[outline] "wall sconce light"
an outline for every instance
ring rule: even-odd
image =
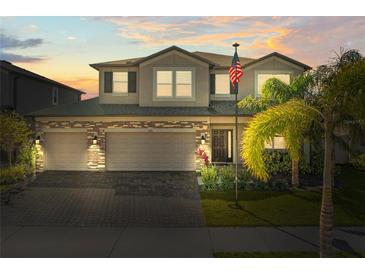
[[[97,136],[95,135],[92,142],[94,146],[95,145],[97,144]]]
[[[203,134],[205,133],[201,134],[201,144],[204,145],[206,141],[205,134]]]
[[[35,140],[35,144],[39,145],[40,143],[40,136],[38,135]]]

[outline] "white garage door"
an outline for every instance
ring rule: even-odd
[[[85,133],[74,132],[70,133],[53,132],[51,133],[46,133],[45,136],[45,169],[50,170],[87,170],[87,134]]]
[[[106,162],[108,170],[137,171],[187,171],[195,170],[195,157],[194,153],[195,147],[195,133],[167,132],[136,132],[130,133],[124,132],[122,133],[107,133],[106,148]]]

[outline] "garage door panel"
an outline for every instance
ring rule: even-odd
[[[148,133],[130,133],[124,132],[122,133],[107,133],[107,141],[106,143],[107,151],[106,155],[107,169],[112,170],[128,170],[132,171],[141,170],[195,170],[195,158],[194,154],[195,144],[195,133],[174,133],[168,132],[160,133],[156,132]]]
[[[48,170],[87,170],[87,134],[85,133],[55,132],[45,134],[46,161],[45,168]]]

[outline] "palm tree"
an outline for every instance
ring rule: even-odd
[[[335,129],[340,126],[347,127],[354,125],[365,128],[365,60],[356,50],[349,50],[340,54],[332,64],[319,67],[316,72],[316,93],[312,96],[305,100],[292,100],[268,109],[256,115],[249,125],[243,138],[244,149],[241,155],[245,164],[253,175],[263,180],[267,180],[269,176],[265,168],[262,155],[264,148],[264,142],[278,134],[283,134],[286,139],[290,155],[297,149],[298,139],[302,138],[313,122],[320,124],[324,132],[324,163],[322,197],[320,220],[320,257],[330,257],[332,253],[333,220],[334,214],[332,195],[333,146],[335,138]]]
[[[313,74],[305,73],[294,78],[290,84],[287,84],[276,78],[268,79],[264,84],[261,97],[253,98],[255,97],[249,96],[245,97],[238,105],[240,108],[244,108],[254,112],[258,112],[263,111],[273,106],[285,103],[292,99],[303,99],[308,93],[314,82]],[[299,186],[299,167],[300,151],[303,141],[302,137],[298,146],[294,146],[297,151],[293,152],[293,146],[289,154],[292,161],[292,186]],[[284,136],[286,142],[289,136]]]

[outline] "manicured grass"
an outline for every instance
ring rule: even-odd
[[[214,257],[219,258],[319,258],[319,253],[315,252],[216,252],[218,253],[214,253]],[[340,252],[342,253],[338,253],[333,257],[340,258],[359,258],[365,257],[365,253],[353,254]]]
[[[239,203],[242,209],[235,209],[231,207],[234,205],[234,192],[201,192],[202,205],[206,220],[207,226],[270,226],[274,225],[283,226],[312,226],[319,225],[319,218],[321,198],[321,192],[315,190],[311,191],[307,190],[294,190],[283,192],[260,192],[248,191],[239,193]],[[344,189],[334,191],[335,217],[335,224],[339,226],[358,226],[365,225],[365,208],[363,203],[365,200],[365,173],[345,166],[339,178],[344,184]]]
[[[3,192],[5,192],[11,190],[13,187],[14,189],[14,184],[8,184],[6,185],[0,185],[0,193]]]

